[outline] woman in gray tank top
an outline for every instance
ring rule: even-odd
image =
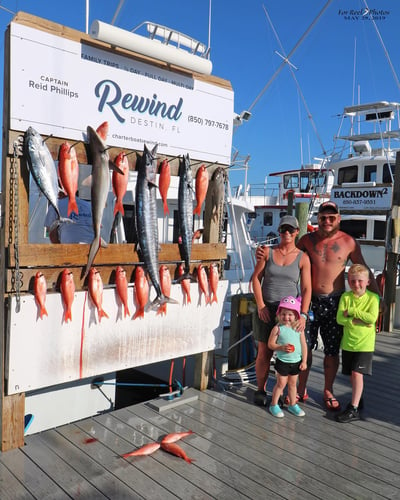
[[[304,330],[311,299],[311,267],[308,255],[296,248],[296,238],[299,233],[299,225],[295,216],[287,215],[281,218],[278,230],[280,234],[280,241],[278,245],[273,247],[268,247],[264,253],[264,259],[257,261],[252,279],[252,283],[257,309],[253,316],[253,336],[258,342],[256,364],[256,374],[258,390],[255,392],[254,399],[255,404],[266,406],[266,385],[270,368],[270,363],[273,353],[268,347],[268,339],[271,331],[276,322],[275,317],[280,300],[288,295],[295,296],[302,295],[301,315],[296,328],[300,331]]]

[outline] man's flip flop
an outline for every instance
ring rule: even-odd
[[[324,403],[327,410],[332,411],[339,411],[341,408],[340,403],[334,396],[327,398],[324,399]]]

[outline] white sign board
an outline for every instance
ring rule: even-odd
[[[341,211],[342,210],[363,211],[390,210],[392,206],[392,186],[366,186],[364,187],[356,186],[354,187],[333,187],[330,196],[331,200],[335,202]]]
[[[63,305],[60,293],[47,294],[46,301],[48,316],[38,317],[38,308],[33,295],[22,295],[20,312],[15,312],[16,300],[12,297],[9,313],[10,334],[6,373],[8,384],[8,394],[20,393],[115,371],[209,351],[221,347],[223,328],[223,308],[229,282],[224,280],[219,282],[217,291],[218,301],[207,305],[197,283],[191,283],[191,303],[184,305],[181,284],[172,285],[171,296],[179,303],[167,305],[166,315],[157,315],[156,311],[145,312],[144,318],[132,319],[136,309],[132,285],[128,289],[129,316],[123,317],[123,307],[116,295],[115,288],[104,289],[103,308],[109,317],[104,317],[99,321],[97,310],[85,291],[76,292],[72,306],[72,322],[63,323]],[[155,299],[154,290],[151,299]]]
[[[108,145],[125,149],[142,150],[144,143],[150,145],[159,143],[158,153],[174,156],[188,153],[191,158],[224,164],[230,164],[233,121],[233,91],[119,55],[15,23],[11,23],[10,64],[10,129],[24,131],[31,125],[41,134],[76,140],[85,140],[87,125],[96,129],[104,120],[109,122]]]

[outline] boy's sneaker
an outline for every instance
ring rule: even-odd
[[[267,406],[267,395],[265,391],[263,390],[257,390],[254,394],[254,404],[260,406]]]
[[[279,418],[283,418],[284,416],[284,414],[279,405],[278,404],[276,405],[270,405],[269,408],[269,412],[275,417]]]
[[[360,420],[360,416],[359,411],[358,409],[349,404],[344,412],[341,413],[335,417],[336,421],[342,423],[347,423],[353,421]]]
[[[296,405],[290,406],[289,404],[288,409],[289,412],[297,417],[301,417],[305,416],[305,412],[300,408],[298,404],[294,404]]]

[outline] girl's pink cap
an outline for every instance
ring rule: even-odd
[[[301,306],[301,297],[285,296],[287,297],[282,298],[280,302],[277,310],[277,314],[279,314],[282,307],[283,308],[291,310],[292,310],[296,312],[298,317],[300,316]]]

